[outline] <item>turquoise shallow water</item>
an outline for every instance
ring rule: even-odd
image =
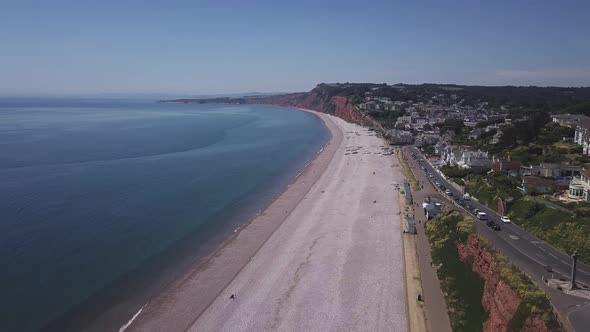
[[[6,99],[0,99],[0,274],[0,331],[35,331],[58,317],[67,322],[69,312],[84,309],[75,314],[77,320],[91,319],[99,306],[120,307],[123,316],[144,299],[218,244],[241,223],[245,222],[272,197],[281,191],[330,138],[320,119],[310,114],[274,106],[232,105],[162,104],[150,101],[102,99]],[[137,300],[122,304],[118,297],[135,296]]]

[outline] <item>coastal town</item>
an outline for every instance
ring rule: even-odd
[[[57,1],[5,1],[0,12],[3,47],[0,69],[0,332],[74,331],[253,332],[590,332],[590,43],[582,41],[590,27],[590,1],[164,1]]]
[[[378,135],[383,141],[377,156],[394,158],[393,167],[400,166],[406,181],[394,185],[400,194],[400,208],[410,331],[505,331],[582,331],[590,314],[590,205],[588,193],[590,186],[590,88],[486,87],[426,84],[321,83],[309,92],[280,95],[186,100],[166,100],[161,102],[278,105],[325,113],[366,128],[371,136]],[[348,146],[343,153],[348,157],[366,158],[361,146]],[[357,137],[360,129],[345,133]]]
[[[590,301],[590,269],[583,263],[576,269],[576,259],[581,258],[587,264],[590,260],[590,220],[586,211],[590,211],[590,134],[590,119],[587,115],[569,113],[557,108],[553,110],[547,108],[526,110],[506,104],[492,105],[485,101],[477,100],[467,103],[453,91],[420,96],[413,100],[399,100],[389,97],[379,96],[379,90],[400,87],[373,87],[361,97],[355,106],[371,126],[381,131],[390,144],[403,147],[409,160],[414,159],[413,174],[418,179],[433,185],[432,195],[457,207],[476,220],[476,232],[483,236],[489,247],[505,256],[547,293],[565,329],[580,330],[587,322],[581,316],[588,316],[588,308],[572,313],[571,308]],[[449,294],[454,291],[445,280],[454,280],[452,273],[439,269],[437,273],[443,287],[453,326],[462,317],[452,317],[455,310],[470,310],[455,303]],[[442,214],[431,202],[424,201],[424,216],[429,219],[428,213]],[[424,225],[424,236],[433,242],[442,235],[440,229],[430,233]],[[485,311],[494,314],[503,311],[488,304]],[[436,249],[423,249],[426,255],[431,254],[436,262]],[[504,330],[504,326],[486,326],[483,330]],[[517,130],[528,130],[530,135],[518,135]],[[491,278],[479,270],[479,275],[487,281]],[[470,238],[462,248],[467,248],[474,239]],[[449,264],[449,260],[439,260],[439,264]],[[411,225],[410,229],[417,234],[416,225]],[[426,265],[421,272],[428,274]],[[416,218],[408,215],[409,221]],[[436,220],[428,225],[437,225]],[[486,260],[485,265],[493,264]]]
[[[373,97],[373,92],[366,92],[363,101],[356,106],[363,115],[368,117],[389,112],[399,113],[396,120],[383,125],[385,138],[393,145],[412,145],[418,147],[428,155],[431,163],[444,172],[451,176],[458,171],[464,174],[477,174],[492,173],[508,175],[520,182],[516,187],[525,194],[551,194],[551,198],[566,202],[583,203],[590,202],[590,163],[586,157],[590,156],[590,117],[580,114],[550,114],[550,120],[544,126],[558,135],[552,142],[530,142],[541,150],[537,159],[530,154],[519,156],[517,151],[505,148],[503,137],[504,133],[514,128],[513,111],[506,105],[491,107],[487,102],[481,102],[468,106],[454,94],[435,94],[426,101],[400,101],[385,97]],[[527,122],[530,118],[521,116],[514,122]]]

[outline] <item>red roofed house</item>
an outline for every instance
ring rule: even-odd
[[[554,181],[535,176],[526,176],[522,178],[522,184],[520,188],[524,193],[529,194],[542,194],[547,193],[552,191],[556,188]]]
[[[518,176],[522,165],[520,161],[513,161],[509,158],[505,160],[493,158],[493,161],[492,170],[497,173],[502,173],[507,174],[513,176]]]

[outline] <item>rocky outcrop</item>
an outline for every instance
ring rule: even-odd
[[[515,291],[501,278],[498,263],[495,254],[490,251],[487,246],[476,238],[470,237],[468,241],[464,243],[460,242],[456,243],[461,261],[467,261],[471,263],[473,271],[479,274],[484,281],[484,286],[482,302],[484,308],[488,313],[488,318],[483,324],[484,331],[506,331],[509,323],[514,316],[522,300]],[[546,324],[541,317],[533,316],[526,319],[521,331],[548,331]]]
[[[330,99],[330,103],[335,105],[335,111],[334,115],[343,119],[349,122],[357,123],[362,125],[363,121],[359,113],[355,112],[350,99],[346,97],[342,96],[335,96]]]
[[[471,239],[464,244],[457,241],[457,246],[461,261],[470,261],[472,266],[472,270],[480,275],[484,281],[484,288],[482,302],[484,309],[488,312],[489,317],[484,323],[484,331],[505,331],[509,321],[514,315],[521,301],[517,294],[503,281],[501,281],[495,256],[483,245],[478,241]]]

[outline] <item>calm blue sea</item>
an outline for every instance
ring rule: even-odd
[[[152,101],[112,99],[2,98],[0,105],[0,331],[30,331],[39,329],[49,322],[73,312],[78,320],[91,319],[106,306],[116,318],[119,306],[122,313],[134,310],[144,299],[218,244],[240,224],[247,221],[275,195],[281,191],[330,138],[320,119],[310,114],[274,106],[230,105],[164,104]],[[124,302],[117,297],[136,296],[136,300]]]

